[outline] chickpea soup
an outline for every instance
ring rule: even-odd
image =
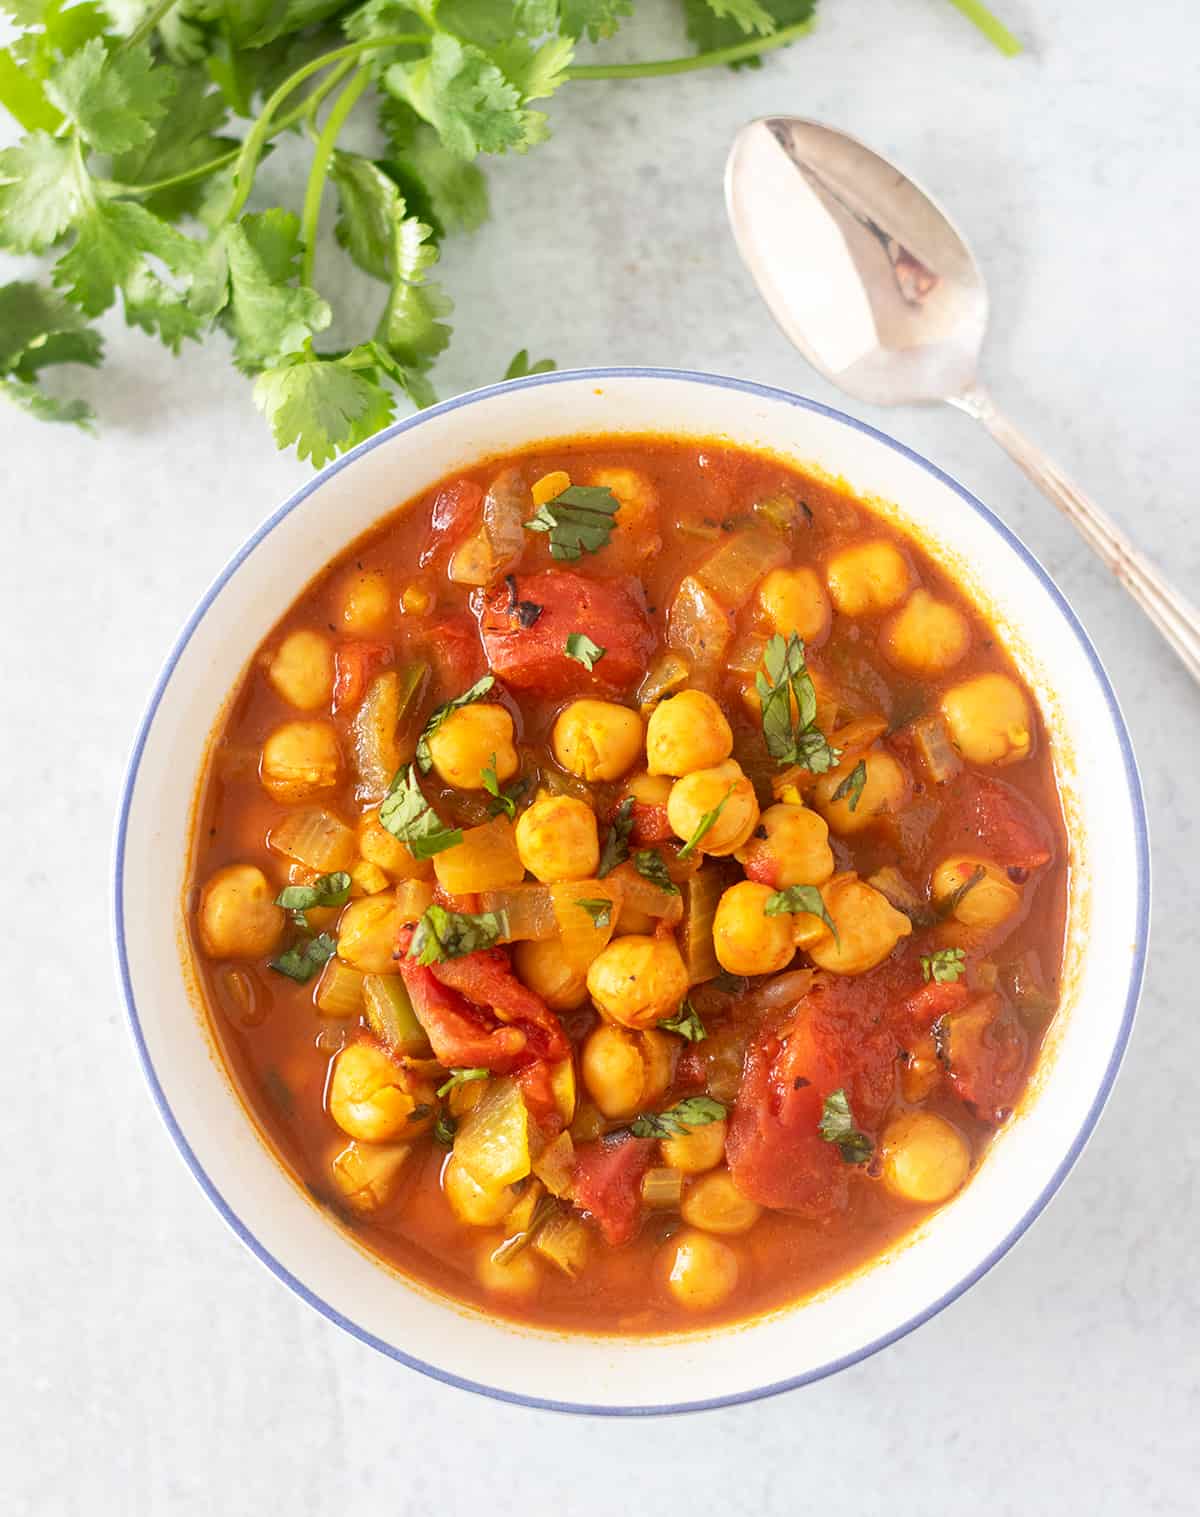
[[[244,1099],[284,1163],[358,1240],[397,1270],[486,1311],[556,1328],[651,1333],[738,1319],[797,1300],[873,1259],[961,1189],[1020,1097],[1057,1004],[1066,906],[1066,844],[1049,748],[1038,707],[979,608],[915,542],[845,491],[750,450],[658,438],[596,437],[488,460],[411,501],[326,567],[254,655],[211,747],[198,803],[189,912],[195,962],[216,1036]]]

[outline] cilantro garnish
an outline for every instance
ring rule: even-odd
[[[761,703],[761,718],[764,740],[769,754],[779,765],[795,765],[817,773],[824,773],[836,764],[840,756],[816,725],[816,694],[805,661],[803,640],[793,632],[786,640],[778,633],[770,639],[764,652],[761,669],[756,675],[756,687]]]
[[[872,1140],[857,1128],[845,1089],[840,1088],[825,1097],[819,1128],[820,1135],[825,1141],[836,1144],[844,1162],[857,1165],[864,1163],[870,1158],[874,1148]]]
[[[439,1098],[443,1098],[456,1087],[470,1083],[485,1080],[490,1077],[490,1070],[482,1067],[452,1067],[449,1071],[449,1075],[446,1081],[438,1087],[436,1093]]]
[[[708,1035],[701,1019],[689,1000],[685,998],[678,1012],[671,1018],[662,1020],[657,1024],[660,1030],[673,1032],[690,1042],[698,1042],[704,1040]]]
[[[866,782],[867,773],[865,760],[860,759],[849,773],[838,785],[833,792],[831,799],[835,802],[847,798],[849,811],[855,812]]]
[[[840,943],[837,928],[827,909],[818,887],[811,885],[795,885],[772,893],[764,904],[764,914],[770,915],[806,913],[818,916],[829,929],[836,943]]]
[[[566,638],[564,651],[567,657],[581,664],[591,673],[595,666],[607,650],[594,642],[586,633],[570,633]]]
[[[493,752],[491,756],[491,764],[480,769],[484,789],[494,798],[489,807],[493,816],[504,814],[511,820],[516,816],[516,803],[528,787],[528,781],[522,778],[517,779],[507,790],[501,788],[496,771],[496,756]]]
[[[606,486],[570,486],[557,496],[542,505],[535,516],[525,523],[526,530],[549,534],[550,555],[557,560],[574,560],[580,558],[583,552],[596,553],[609,542],[619,501]]]
[[[476,951],[492,947],[508,932],[507,914],[503,911],[472,914],[453,912],[435,903],[428,907],[417,924],[406,956],[424,966],[467,955]]]
[[[924,982],[955,983],[966,971],[964,949],[957,947],[950,947],[936,950],[928,955],[922,955],[920,961]]]
[[[613,902],[608,898],[581,898],[575,900],[573,904],[587,912],[594,926],[601,928],[609,926],[612,919]]]
[[[718,819],[737,786],[731,784],[717,806],[703,814],[699,822],[687,841],[679,851],[678,857],[682,859],[688,857],[696,848]]]
[[[631,795],[622,801],[615,814],[601,853],[597,877],[604,878],[628,857],[628,839],[632,828],[634,799]]]
[[[298,884],[285,887],[275,899],[275,904],[290,912],[294,921],[302,928],[308,929],[304,913],[309,909],[323,907],[339,907],[348,902],[352,883],[351,876],[342,870],[320,876],[311,884]]]
[[[406,844],[415,859],[425,859],[462,843],[462,832],[443,823],[426,799],[420,787],[415,765],[408,765],[397,773],[379,808],[378,818],[381,825]]]
[[[634,862],[637,872],[667,894],[680,894],[678,885],[671,879],[661,853],[653,849],[644,849],[634,854]]]
[[[428,773],[433,763],[429,747],[429,739],[452,713],[483,698],[495,684],[495,677],[488,673],[463,693],[435,709],[426,724],[417,743],[415,755],[416,762],[422,773]]]
[[[269,967],[299,983],[305,983],[335,955],[337,946],[336,941],[328,932],[317,936],[302,938],[283,953],[269,962]]]
[[[528,350],[523,348],[515,354],[503,376],[506,381],[553,371],[558,367],[554,360],[546,358],[531,362],[529,356]]]
[[[694,1129],[725,1118],[728,1110],[722,1103],[708,1096],[694,1096],[682,1100],[667,1110],[657,1114],[649,1113],[638,1116],[629,1126],[634,1137],[663,1139],[686,1134]]]

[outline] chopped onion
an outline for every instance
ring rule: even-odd
[[[611,939],[622,900],[621,887],[610,880],[593,879],[573,882],[560,882],[549,887],[555,918],[560,932],[563,957],[573,973],[584,974]],[[599,925],[587,909],[578,904],[581,900],[609,902],[609,908],[604,926]]]
[[[734,534],[708,557],[696,573],[697,580],[712,593],[727,610],[736,611],[745,604],[759,580],[769,572],[785,563],[789,556],[786,544],[778,533],[767,528],[752,527]]]
[[[962,762],[952,743],[947,725],[940,712],[921,718],[914,722],[911,729],[917,754],[930,778],[937,784],[945,783],[954,778],[962,769]]]
[[[764,1011],[787,1010],[798,1004],[812,989],[817,971],[807,968],[787,971],[767,979],[754,987],[744,998],[742,1004],[743,1008]]]
[[[362,1009],[364,975],[334,956],[327,962],[316,991],[316,1005],[325,1016],[342,1018],[357,1017]]]
[[[418,921],[433,900],[434,888],[428,881],[411,878],[399,883],[396,890],[397,921],[402,922]]]
[[[502,888],[480,891],[480,908],[482,912],[505,913],[508,924],[508,934],[502,941],[540,940],[555,936],[558,930],[549,886],[535,883],[521,883]]]
[[[571,1192],[575,1162],[575,1149],[571,1134],[565,1130],[557,1136],[533,1163],[533,1172],[551,1194],[561,1198],[569,1196]]]
[[[401,733],[401,720],[414,711],[428,671],[427,664],[411,664],[399,669],[389,669],[375,676],[350,725],[354,766],[358,779],[356,798],[361,802],[377,802],[382,800],[396,772],[411,755],[414,733]]]
[[[690,661],[694,674],[713,674],[723,662],[732,634],[730,617],[712,592],[697,578],[689,575],[683,578],[669,610],[667,638],[668,645]]]
[[[305,808],[286,814],[268,833],[268,846],[319,874],[348,869],[358,856],[357,835],[333,814],[320,808]]]
[[[453,553],[447,572],[448,577],[452,582],[477,586],[489,585],[515,569],[520,561],[526,541],[524,526],[525,511],[530,498],[517,468],[503,470],[490,486],[483,500],[481,527]]]
[[[651,665],[637,692],[637,700],[644,715],[666,695],[686,684],[690,674],[690,668],[686,660],[677,653],[668,651],[659,655]]]
[[[572,1279],[577,1278],[586,1266],[591,1243],[588,1227],[578,1218],[560,1209],[546,1220],[535,1235],[533,1246],[535,1251]]]
[[[608,877],[611,882],[620,884],[622,906],[662,920],[665,925],[675,926],[682,920],[683,912],[682,894],[665,891],[659,886],[639,873],[633,861],[626,861]]]
[[[513,826],[506,817],[497,817],[483,825],[465,830],[460,843],[435,855],[434,867],[438,882],[444,890],[455,895],[497,890],[516,885],[523,879],[525,871],[518,854]]]

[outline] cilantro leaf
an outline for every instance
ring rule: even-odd
[[[796,765],[819,774],[834,766],[840,756],[830,745],[816,724],[816,694],[805,660],[803,640],[793,632],[786,640],[778,633],[771,638],[764,651],[761,670],[756,674],[756,687],[761,703],[761,719],[764,739],[769,755],[781,765]]]
[[[435,709],[428,720],[417,743],[415,754],[416,763],[422,773],[428,773],[432,766],[432,758],[429,748],[429,739],[453,712],[480,700],[489,693],[495,684],[495,677],[488,673],[463,693]]]
[[[848,809],[853,813],[856,809],[866,782],[867,774],[865,760],[860,759],[849,773],[838,785],[832,793],[831,800],[835,802],[848,798]]]
[[[986,869],[981,865],[977,865],[969,876],[947,896],[936,904],[939,915],[946,917],[952,916],[967,893],[986,877]]]
[[[495,768],[496,756],[493,752],[491,756],[491,764],[482,768],[480,772],[484,788],[494,799],[494,803],[490,808],[493,815],[505,814],[510,820],[516,816],[516,801],[527,787],[527,781],[519,779],[507,792],[501,788]]]
[[[704,1040],[708,1035],[700,1017],[691,1004],[690,1000],[685,998],[678,1012],[671,1018],[662,1020],[657,1024],[660,1030],[676,1033],[687,1041],[696,1042]]]
[[[746,13],[739,4],[732,8],[705,0],[683,0],[687,36],[699,53],[714,51],[745,41],[750,27],[742,25],[742,18]],[[772,23],[768,28],[756,27],[758,31],[774,31],[812,20],[816,9],[816,0],[752,0],[753,10],[762,12]],[[753,57],[730,66],[736,68],[763,66],[761,58]]]
[[[634,800],[633,796],[628,796],[620,804],[614,816],[602,850],[598,870],[598,878],[604,878],[628,857],[628,839],[632,828]]]
[[[517,89],[523,101],[548,98],[566,81],[568,69],[572,60],[574,44],[569,35],[549,39],[537,47],[520,38],[511,38],[490,49],[490,54],[505,76]]]
[[[435,1141],[447,1147],[452,1147],[457,1131],[457,1121],[450,1113],[442,1109],[437,1116],[433,1128],[433,1134]]]
[[[427,369],[450,342],[451,328],[438,318],[449,314],[453,307],[451,301],[438,284],[425,281],[425,270],[438,259],[436,245],[429,241],[431,228],[410,216],[395,221],[393,233],[392,282],[387,303],[375,337],[399,363],[416,370]],[[400,200],[398,209],[402,218],[403,204]]]
[[[379,118],[390,147],[385,169],[400,187],[410,211],[430,225],[439,242],[452,230],[474,231],[489,218],[488,184],[479,168],[448,149],[435,129],[417,115],[406,102],[387,96],[380,107]]]
[[[226,230],[224,241],[229,273],[229,299],[221,320],[233,339],[235,361],[244,372],[260,371],[301,348],[313,334],[328,326],[333,316],[329,307],[312,289],[290,286],[300,257],[299,220],[294,214],[277,208],[244,218]]]
[[[632,0],[560,0],[561,27],[565,34],[573,38],[581,38],[586,34],[592,42],[598,42],[615,34],[621,19],[632,15]]]
[[[822,1115],[819,1125],[820,1135],[825,1141],[836,1144],[843,1160],[851,1164],[863,1164],[869,1159],[874,1149],[873,1141],[857,1128],[845,1089],[840,1087],[824,1098]]]
[[[459,1086],[488,1079],[491,1073],[488,1068],[478,1067],[452,1067],[449,1071],[449,1078],[436,1090],[436,1094],[439,1098],[443,1098],[452,1090]]]
[[[648,1113],[637,1117],[629,1127],[634,1137],[663,1139],[686,1134],[698,1127],[726,1118],[727,1109],[722,1103],[706,1095],[686,1098],[662,1113]]]
[[[53,292],[30,282],[18,281],[0,287],[0,372],[13,372],[29,380],[44,366],[61,363],[99,364],[102,354],[102,339],[84,320],[78,311]]]
[[[678,857],[683,860],[694,851],[718,819],[735,789],[737,784],[731,784],[722,798],[714,808],[703,814],[700,820],[685,844],[679,851]]]
[[[91,407],[81,399],[68,399],[52,396],[32,382],[13,375],[0,377],[0,397],[26,411],[38,420],[73,424],[90,431],[94,416]]]
[[[498,940],[508,936],[508,915],[504,911],[475,914],[453,912],[435,903],[427,908],[417,925],[406,956],[423,966],[466,955],[495,945]]]
[[[336,150],[331,159],[331,175],[338,191],[339,214],[335,227],[337,240],[359,266],[378,280],[387,281],[392,277],[395,223],[404,213],[404,204],[397,186],[385,164],[346,151]]]
[[[827,910],[824,900],[816,886],[810,885],[796,885],[771,893],[764,906],[764,914],[769,915],[809,913],[820,918],[829,929],[836,943],[841,944],[836,925]]]
[[[611,923],[612,917],[613,903],[611,899],[606,898],[580,898],[575,900],[574,905],[585,911],[589,916],[593,924],[599,928],[607,927]]]
[[[920,961],[924,982],[955,983],[966,971],[964,949],[957,947],[949,947],[936,950],[929,955],[922,955]]]
[[[670,877],[664,860],[659,852],[653,849],[644,849],[634,854],[634,862],[637,872],[668,894],[680,894],[679,888]]]
[[[528,349],[521,349],[514,356],[502,378],[509,380],[557,370],[557,364],[553,359],[545,358],[530,363]]]
[[[575,632],[567,635],[564,650],[567,657],[583,665],[589,672],[593,671],[596,664],[605,654],[606,649],[598,645],[586,634]]]
[[[301,912],[314,908],[343,906],[349,899],[352,882],[350,874],[342,870],[322,875],[310,884],[295,884],[284,887],[275,900],[275,904],[290,912]]]
[[[76,146],[67,139],[56,139],[44,131],[33,131],[15,146],[0,151],[0,244],[16,252],[41,252],[81,218],[89,194],[88,179]]]
[[[421,790],[414,765],[409,765],[396,774],[379,808],[378,818],[381,825],[406,844],[415,859],[424,859],[459,844],[462,840],[462,830],[447,827],[429,804]]]
[[[103,153],[119,153],[148,142],[167,109],[167,102],[177,86],[173,69],[155,63],[148,45],[114,48],[111,53],[101,37],[94,37],[64,59],[52,71],[46,85],[46,96],[90,146]]]
[[[468,161],[481,152],[501,153],[510,148],[520,150],[538,139],[538,125],[529,118],[537,114],[522,110],[520,92],[482,51],[444,32],[435,32],[427,55],[417,61],[392,63],[384,75],[385,88],[408,102],[421,117],[435,127],[447,148]]]
[[[395,407],[391,393],[381,383],[379,357],[370,345],[363,345],[336,359],[323,359],[294,353],[256,378],[252,398],[268,420],[278,447],[296,446],[299,457],[310,459],[318,469],[342,451],[368,438],[391,421]]]
[[[171,99],[170,108],[149,140],[114,157],[112,177],[123,185],[151,184],[200,169],[237,145],[234,138],[216,135],[227,120],[228,106],[219,92],[211,89],[207,74],[197,67],[177,71],[177,88]],[[205,179],[200,177],[158,192],[142,201],[151,212],[172,219],[197,211],[206,190]],[[178,4],[170,14],[175,16],[180,8]]]
[[[608,543],[620,503],[610,489],[604,486],[569,486],[553,499],[542,504],[535,516],[524,524],[526,530],[549,534],[550,555],[557,560],[576,560],[585,552],[595,553]]]
[[[277,958],[269,961],[269,967],[299,983],[306,983],[336,952],[336,941],[329,933],[323,933],[315,937],[302,938]]]

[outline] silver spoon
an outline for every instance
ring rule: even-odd
[[[803,118],[783,116],[758,119],[741,129],[732,145],[726,169],[726,205],[741,256],[780,327],[818,372],[854,398],[879,405],[946,401],[980,421],[1023,471],[1071,520],[1179,655],[1194,678],[1200,681],[1200,614],[1075,484],[1001,413],[976,377],[988,316],[988,296],[982,275],[965,240],[931,199],[894,166],[845,133]]]

